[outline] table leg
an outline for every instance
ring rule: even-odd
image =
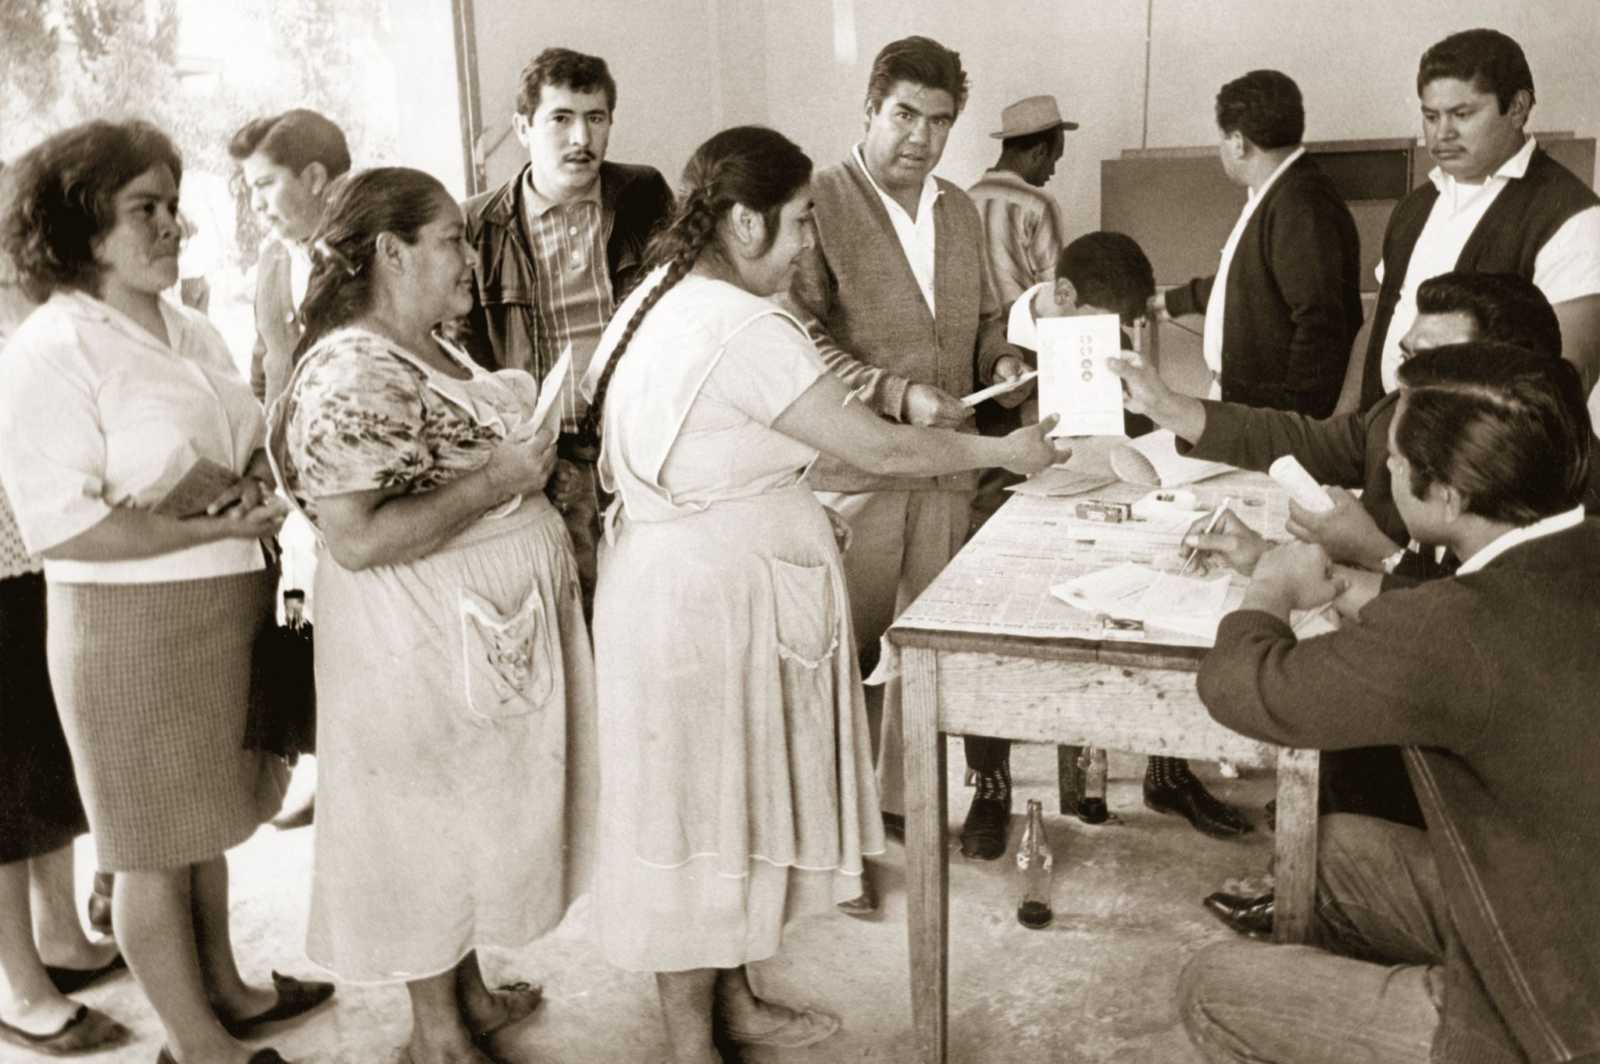
[[[948,850],[944,840],[946,817],[946,746],[939,728],[937,652],[916,647],[900,651],[903,704],[908,916],[912,1021],[923,1064],[945,1064],[947,1044],[948,966]]]
[[[1284,749],[1278,754],[1277,785],[1274,939],[1281,943],[1303,943],[1309,941],[1313,925],[1317,868],[1320,753],[1315,750]]]

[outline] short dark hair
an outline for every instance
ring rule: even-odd
[[[1079,303],[1115,310],[1124,324],[1130,324],[1145,314],[1148,300],[1154,294],[1155,285],[1152,265],[1138,244],[1130,237],[1119,232],[1097,231],[1080,236],[1068,244],[1057,257],[1056,278],[1069,280],[1076,290]]]
[[[957,115],[963,110],[968,98],[969,83],[958,53],[927,37],[912,36],[891,42],[883,47],[875,57],[868,82],[867,99],[873,110],[877,110],[896,82],[904,81],[949,93],[954,101]]]
[[[564,86],[575,92],[591,92],[597,89],[604,90],[609,113],[616,111],[617,87],[604,59],[564,48],[553,47],[544,49],[525,66],[521,72],[516,106],[517,112],[528,118],[535,115],[543,85]]]
[[[1558,357],[1562,354],[1562,339],[1559,321],[1547,297],[1529,280],[1517,274],[1454,271],[1429,278],[1419,286],[1416,299],[1419,313],[1430,314],[1464,313],[1474,318],[1478,332],[1477,339],[1510,343],[1537,353]]]
[[[1288,76],[1276,70],[1263,69],[1252,71],[1222,86],[1215,99],[1215,118],[1220,131],[1225,135],[1238,131],[1259,149],[1275,149],[1299,144],[1304,136],[1305,118],[1302,96],[1297,84]]]
[[[231,157],[240,162],[259,152],[275,163],[299,175],[312,163],[321,163],[330,179],[341,176],[351,168],[351,158],[346,138],[339,126],[318,112],[301,107],[278,114],[254,119],[238,130],[229,141],[228,150]]]
[[[1059,139],[1064,145],[1064,130],[1060,125],[1042,130],[1002,139],[1001,144],[1003,153],[1025,153],[1039,146],[1048,146],[1052,148]]]
[[[1434,482],[1447,484],[1465,496],[1465,512],[1519,526],[1571,509],[1582,501],[1587,483],[1593,433],[1578,369],[1572,363],[1503,343],[1482,341],[1440,347],[1416,355],[1401,366],[1398,374],[1404,390],[1394,430],[1396,449],[1410,464],[1412,492],[1420,497]]]
[[[170,139],[157,126],[141,120],[111,121],[95,120],[63,130],[21,155],[5,173],[4,215],[0,225],[0,247],[16,267],[20,284],[31,299],[41,302],[57,289],[74,288],[98,295],[102,270],[93,253],[96,242],[116,225],[116,195],[129,183],[154,167],[166,165],[177,183],[182,181],[181,157]]]
[[[1427,49],[1421,57],[1417,79],[1419,97],[1430,82],[1443,78],[1455,79],[1472,84],[1478,91],[1496,94],[1501,114],[1506,113],[1517,92],[1527,90],[1531,103],[1535,102],[1533,77],[1523,50],[1513,38],[1493,29],[1478,28],[1452,34]]]

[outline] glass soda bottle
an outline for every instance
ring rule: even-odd
[[[1110,818],[1105,798],[1107,779],[1107,752],[1102,748],[1083,747],[1077,763],[1084,776],[1083,795],[1077,804],[1076,814],[1081,821],[1090,824],[1102,824]]]
[[[1017,861],[1021,886],[1017,917],[1020,924],[1031,929],[1045,928],[1053,921],[1052,896],[1053,856],[1045,833],[1041,801],[1028,800],[1026,825],[1018,848]]]

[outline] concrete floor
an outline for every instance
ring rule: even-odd
[[[1092,828],[1056,813],[1054,750],[1019,744],[1012,757],[1017,800],[1011,838],[1015,846],[1027,797],[1043,799],[1055,859],[1054,925],[1034,932],[1016,923],[1015,861],[976,862],[951,854],[950,1064],[1071,1061],[1160,1064],[1198,1061],[1178,1024],[1174,998],[1178,971],[1199,946],[1230,934],[1203,911],[1197,901],[1232,877],[1259,877],[1269,861],[1271,835],[1262,828],[1239,842],[1203,838],[1180,819],[1148,812],[1139,798],[1144,758],[1112,754],[1109,803],[1120,822]],[[903,851],[895,843],[876,867],[885,905],[874,921],[829,915],[792,926],[779,957],[757,968],[762,993],[827,1009],[843,1017],[843,1028],[833,1039],[803,1050],[751,1049],[744,1057],[751,1064],[825,1063],[913,1064],[915,1051],[909,1018]],[[590,913],[581,904],[555,933],[525,951],[483,957],[491,982],[523,978],[544,983],[547,1003],[530,1019],[504,1036],[497,1049],[510,1064],[660,1063],[667,1055],[651,978],[609,969],[589,939]],[[314,976],[301,951],[309,890],[311,832],[264,829],[231,854],[236,949],[248,977],[264,979],[269,969]],[[407,1034],[409,1019],[403,987],[340,987],[334,1006],[267,1040],[291,1061],[333,1064],[391,1064]],[[90,1059],[109,1064],[151,1064],[161,1041],[160,1027],[133,979],[124,975],[82,993],[81,1000],[109,1012],[135,1031],[134,1044]],[[1274,782],[1259,771],[1236,781],[1220,780],[1213,765],[1195,767],[1218,795],[1241,804],[1258,823]],[[952,842],[971,792],[961,786],[961,747],[950,749]],[[78,858],[84,890],[94,858],[82,839]],[[0,1046],[0,1061],[41,1060]]]

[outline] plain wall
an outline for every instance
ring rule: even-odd
[[[1049,91],[1058,97],[1065,115],[1080,122],[1051,185],[1073,235],[1099,225],[1099,162],[1129,148],[1204,145],[1216,141],[1211,104],[1221,83],[1257,66],[1279,67],[1299,81],[1306,99],[1309,140],[1416,136],[1421,132],[1413,80],[1421,50],[1450,31],[1492,25],[1519,39],[1528,55],[1540,97],[1534,127],[1600,133],[1600,6],[1591,0],[1293,0],[1153,0],[1147,140],[1144,111],[1146,3],[1139,0],[1075,0],[975,3],[970,0],[588,0],[580,4],[474,0],[482,111],[494,137],[507,128],[521,66],[540,48],[557,43],[607,57],[621,88],[610,157],[656,164],[674,184],[695,145],[720,128],[742,122],[768,123],[798,141],[821,166],[841,160],[862,131],[862,100],[872,57],[886,41],[913,33],[928,34],[960,52],[972,83],[968,106],[952,133],[938,174],[965,187],[995,160],[1000,108],[1020,96]],[[523,162],[520,146],[509,136],[489,158],[490,183],[502,181]]]

